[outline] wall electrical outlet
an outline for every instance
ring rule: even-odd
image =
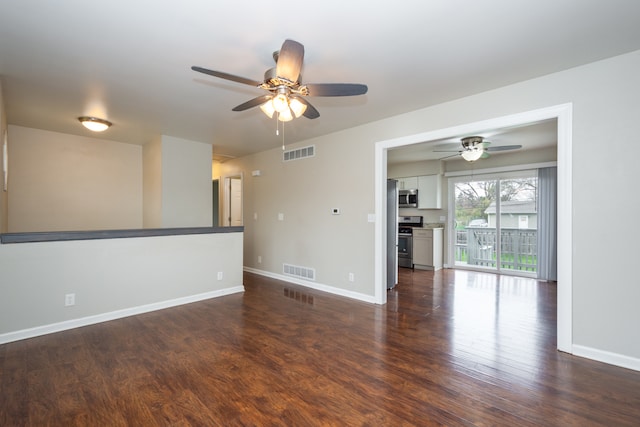
[[[353,282],[355,281],[355,277],[354,273],[349,273],[348,278],[349,282]]]
[[[66,294],[65,297],[65,306],[74,306],[75,304],[75,293],[70,293],[72,294]]]
[[[260,265],[262,262],[262,257],[259,255],[257,258],[257,261]]]
[[[223,272],[218,272],[217,275],[217,280],[222,280],[223,278]]]

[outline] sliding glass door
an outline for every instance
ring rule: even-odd
[[[454,237],[454,266],[474,269],[499,271],[528,276],[535,276],[537,264],[537,180],[536,171],[520,171],[522,172],[476,177],[461,177],[452,180],[455,226]]]

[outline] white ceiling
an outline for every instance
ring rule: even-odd
[[[213,144],[215,155],[238,156],[279,146],[283,138],[275,136],[275,123],[256,109],[232,113],[231,108],[261,94],[262,90],[193,72],[189,67],[196,65],[261,81],[264,71],[273,66],[272,53],[289,37],[305,45],[304,81],[314,83],[348,82],[368,84],[367,95],[343,98],[308,98],[321,114],[317,120],[297,119],[285,126],[286,143],[307,139],[605,58],[640,49],[640,0],[547,0],[525,1],[503,0],[411,0],[391,2],[328,0],[318,3],[273,3],[251,0],[222,1],[200,0],[165,2],[146,0],[113,0],[109,2],[26,0],[0,0],[0,76],[9,124],[89,136],[76,120],[79,115],[96,115],[114,122],[113,127],[98,137],[141,145],[160,134]]]

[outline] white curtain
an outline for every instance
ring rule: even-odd
[[[538,255],[537,264],[537,276],[539,280],[557,281],[557,182],[557,167],[538,168],[538,194],[537,251]]]

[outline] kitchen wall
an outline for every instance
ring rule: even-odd
[[[388,165],[387,170],[388,178],[396,178],[416,176],[442,174],[444,171],[445,163],[438,160],[410,162]],[[399,215],[404,216],[422,216],[424,219],[424,223],[442,223],[439,217],[447,215],[447,188],[446,179],[443,178],[441,187],[442,205],[442,209],[433,209],[399,208]]]
[[[620,254],[634,254],[636,239],[628,239],[628,229],[623,221],[607,221],[607,227],[596,227],[611,217],[612,211],[623,215],[640,210],[640,199],[631,196],[636,193],[636,160],[629,153],[629,142],[635,139],[640,130],[640,106],[636,95],[640,82],[640,51],[635,52],[416,111],[296,144],[291,147],[316,144],[317,158],[282,164],[280,150],[275,142],[273,150],[224,163],[226,168],[235,168],[251,177],[250,170],[263,169],[264,176],[246,179],[245,266],[272,275],[281,274],[283,262],[318,268],[315,284],[342,292],[355,291],[360,295],[373,296],[375,292],[372,274],[376,261],[373,249],[373,228],[366,215],[374,210],[374,145],[378,142],[487,120],[572,102],[572,148],[570,152],[572,184],[572,236],[571,250],[573,287],[573,347],[593,358],[626,359],[640,368],[640,342],[636,338],[636,325],[640,324],[640,312],[636,306],[640,296],[635,268],[620,258]],[[335,217],[326,212],[333,207],[343,207],[343,215]],[[355,272],[355,282],[348,282],[347,272]],[[277,212],[284,212],[284,221],[277,221]]]

